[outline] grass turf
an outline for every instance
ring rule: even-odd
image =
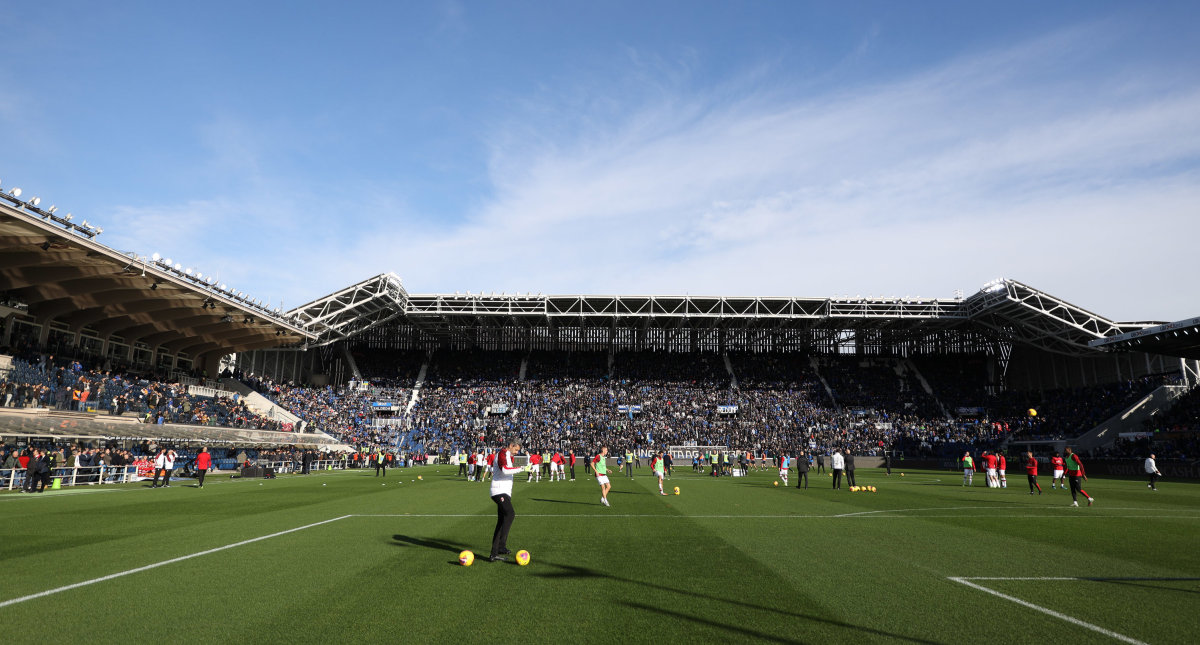
[[[1069,494],[1041,479],[1046,494],[1030,497],[1022,475],[1012,478],[1008,489],[964,488],[955,472],[907,472],[905,477],[860,469],[859,483],[878,487],[878,493],[831,491],[829,477],[812,474],[809,491],[774,486],[775,472],[715,480],[682,470],[667,484],[683,494],[660,497],[647,467],[632,480],[613,473],[612,508],[599,506],[598,486],[579,469],[576,482],[516,483],[510,548],[531,551],[530,566],[485,562],[495,517],[485,484],[464,482],[448,467],[431,466],[375,477],[371,471],[334,472],[264,481],[211,478],[203,491],[182,480],[158,491],[135,485],[0,496],[5,521],[0,527],[0,620],[7,625],[49,625],[53,634],[132,635],[169,625],[173,641],[198,642],[232,639],[302,642],[405,640],[415,642],[515,640],[522,632],[577,642],[711,641],[956,643],[979,637],[1042,643],[1118,642],[1118,635],[1150,643],[1190,642],[1200,621],[1199,485],[1167,481],[1156,494],[1136,480],[1092,479],[1086,486],[1098,505],[1069,509]],[[1060,614],[1056,617],[951,579],[955,577]],[[6,642],[39,642],[44,631],[7,630]],[[472,567],[457,566],[457,553],[467,548],[480,557]],[[25,597],[108,576],[106,580],[33,598]],[[1082,628],[1063,617],[1093,624],[1108,633]],[[982,580],[1019,577],[1087,580]],[[119,573],[183,558],[126,575]]]

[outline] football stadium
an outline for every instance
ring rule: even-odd
[[[953,642],[962,625],[985,631],[1011,626],[1069,641],[1185,642],[1179,620],[1193,620],[1200,570],[1194,546],[1200,510],[1196,448],[1200,321],[1118,323],[1015,280],[999,279],[964,297],[925,299],[410,294],[395,274],[379,275],[288,311],[271,309],[169,259],[116,252],[83,228],[13,191],[0,195],[0,278],[5,296],[2,433],[7,580],[0,608],[14,625],[52,619],[67,632],[139,622],[205,625],[202,640],[257,634],[308,641],[403,634],[415,640],[486,640],[494,629],[570,621],[635,641],[658,629],[716,639]],[[531,554],[529,564],[487,559],[492,513],[488,490],[495,454],[516,442],[512,544]],[[1080,496],[1050,475],[1069,446],[1092,474]],[[502,585],[525,608],[517,615],[495,609],[492,585]],[[1151,452],[1169,485],[1149,491],[1143,465]],[[597,495],[597,467],[612,474],[611,504]],[[201,449],[209,454],[204,492],[196,468]],[[655,489],[657,460],[669,466],[665,489]],[[978,477],[964,478],[964,454],[980,465]]]
[[[0,610],[6,643],[166,640],[175,641],[490,643],[540,639],[572,643],[747,642],[786,643],[1192,643],[1200,621],[1200,318],[1118,320],[1067,290],[1042,291],[1014,262],[1011,275],[938,297],[864,295],[755,295],[756,274],[743,275],[749,295],[639,294],[454,292],[407,282],[411,248],[387,258],[394,268],[287,308],[186,264],[167,245],[149,253],[106,242],[138,237],[132,215],[106,230],[6,181],[22,160],[9,154],[0,191]],[[1126,269],[1190,287],[1192,256],[1167,276],[1146,265]],[[16,108],[0,99],[0,124]],[[1108,303],[1134,299],[1113,287]],[[1095,282],[1083,268],[1076,284]]]

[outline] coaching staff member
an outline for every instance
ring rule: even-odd
[[[854,456],[850,450],[847,450],[844,458],[845,466],[845,473],[847,484],[850,486],[856,486],[855,471],[855,460]]]
[[[797,473],[797,488],[802,488],[806,490],[808,486],[808,473],[810,469],[809,459],[803,450],[799,451],[795,460],[795,469]]]
[[[489,561],[505,561],[505,555],[510,553],[506,545],[508,534],[515,515],[512,503],[513,475],[521,470],[513,465],[513,454],[520,450],[520,444],[514,439],[509,439],[506,449],[499,452],[494,460],[490,492],[491,498],[497,505],[497,523],[495,528]]]

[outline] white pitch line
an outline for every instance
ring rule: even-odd
[[[1067,622],[1133,645],[1149,645],[1144,642],[1067,615],[1039,606],[1016,597],[1005,594],[974,583],[963,577],[949,577],[948,579],[1020,605],[1054,617]],[[1070,580],[1073,578],[1062,578],[1062,580]],[[1056,578],[1047,578],[1044,580],[1053,580]]]
[[[48,596],[78,588],[153,569],[163,566],[265,540],[352,517],[350,514],[302,526],[198,552],[128,570],[32,594],[0,602],[1,608]]]

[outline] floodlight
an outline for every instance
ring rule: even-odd
[[[55,205],[51,205],[46,211],[52,214],[55,213],[58,209],[59,208]]]
[[[41,202],[40,197],[39,197],[34,196],[29,202],[32,206],[37,207]]]
[[[177,262],[174,266],[175,271],[177,271],[177,272],[182,270],[182,264]]]
[[[195,278],[198,280],[202,280],[203,278],[202,274],[198,271],[195,274]]]
[[[85,228],[89,228],[89,224],[87,220],[83,220],[81,224],[81,226]]]
[[[101,227],[96,227],[95,230],[95,234],[97,234],[98,235],[103,233],[104,229]]]
[[[156,262],[160,260],[161,258],[160,254],[156,252],[152,254],[151,259]]]
[[[163,263],[169,267],[172,263],[172,260],[169,258],[167,258],[163,260]]]
[[[225,284],[221,284],[218,288],[222,291],[226,291],[227,289],[227,285]]]
[[[65,217],[64,215],[64,220],[68,221],[68,222],[72,220],[73,219],[73,215],[70,213],[68,213]]]
[[[10,190],[10,194],[14,197],[18,197],[22,194],[22,190],[18,187],[14,187],[14,188]]]
[[[185,271],[186,275],[190,276],[194,273],[193,272],[192,268],[188,267]]]

